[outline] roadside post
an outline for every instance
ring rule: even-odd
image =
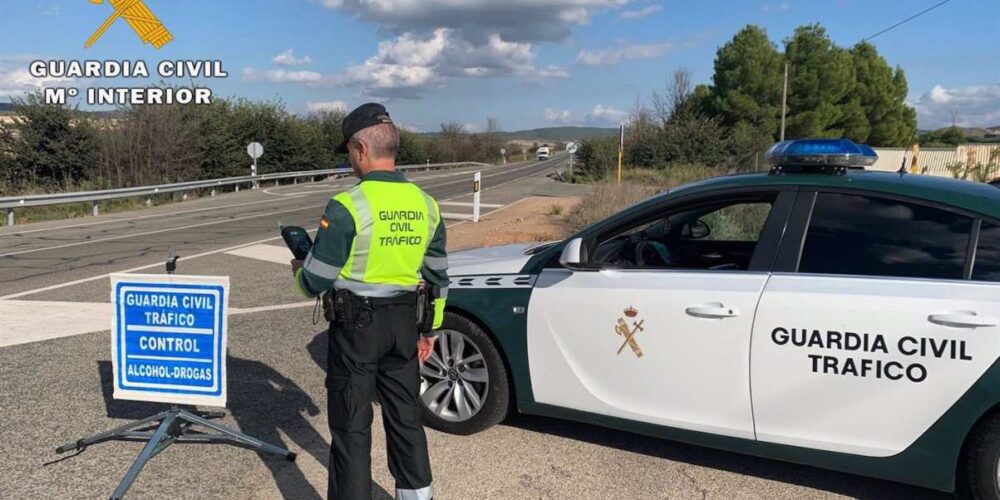
[[[569,175],[571,179],[573,175],[573,168],[574,156],[578,149],[578,145],[574,142],[569,142],[566,147],[566,149],[570,156],[569,161]]]
[[[505,166],[507,163],[507,152],[506,148],[502,148],[500,151],[502,157],[502,161]]]
[[[618,154],[617,184],[620,185],[621,183],[623,163],[624,149],[625,126],[623,122],[621,125],[620,140]]]
[[[226,361],[228,326],[227,322],[229,287],[229,277],[177,276],[172,274],[177,263],[173,251],[167,263],[168,275],[144,275],[116,274],[111,276],[113,314],[112,331],[113,398],[118,400],[170,403],[171,409],[109,431],[60,446],[56,449],[57,453],[82,450],[91,445],[111,440],[148,441],[111,496],[115,500],[123,497],[149,460],[175,442],[224,443],[282,456],[292,462],[297,457],[294,453],[217,424],[213,420],[224,417],[226,413],[179,409],[178,405],[194,405],[225,408],[227,401],[227,378]]]
[[[264,151],[263,146],[257,142],[253,142],[248,145],[247,150],[248,155],[253,159],[252,171],[251,175],[255,178],[258,174],[258,169],[257,160],[263,155]],[[255,180],[253,183],[253,189],[259,189],[259,183]]]
[[[481,172],[476,172],[474,178],[473,191],[474,189],[473,212],[473,222],[478,224],[480,217],[481,189]]]

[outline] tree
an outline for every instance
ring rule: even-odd
[[[873,45],[867,42],[860,42],[851,49],[851,53],[857,81],[857,86],[854,92],[865,114],[865,119],[862,127],[847,130],[845,135],[859,141],[865,142],[873,146],[907,146],[912,142],[916,129],[916,112],[906,104],[907,86],[905,75],[901,68],[892,69]]]
[[[765,30],[758,26],[748,25],[735,35],[733,39],[718,50],[714,66],[715,70],[708,107],[721,118],[723,126],[733,127],[740,124],[771,140],[776,136],[779,126],[783,73],[783,59],[777,48],[769,39]]]
[[[90,119],[75,108],[59,105],[46,104],[42,92],[34,92],[21,99],[12,99],[14,115],[13,124],[0,124],[0,149],[13,170],[9,177],[13,188],[24,187],[62,190],[88,177],[94,170],[97,159],[95,152],[95,131]]]
[[[792,36],[785,41],[786,58],[790,65],[790,73],[786,138],[823,137],[841,138],[848,129],[859,130],[865,117],[859,100],[853,94],[857,85],[851,54],[834,45],[823,28],[817,24],[797,28]]]
[[[406,130],[400,129],[400,145],[397,157],[397,164],[404,165],[422,164],[432,159],[435,153],[430,148],[427,141],[420,135]]]
[[[965,141],[965,134],[957,127],[952,126],[928,132],[920,136],[920,142],[923,147],[956,147]]]

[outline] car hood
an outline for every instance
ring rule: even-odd
[[[448,258],[449,262],[449,275],[454,276],[492,274],[508,274],[519,273],[532,256],[526,255],[525,251],[539,244],[518,244],[462,251],[451,253]]]

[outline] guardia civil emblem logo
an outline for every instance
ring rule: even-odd
[[[157,50],[174,39],[170,32],[145,4],[142,0],[108,0],[114,11],[110,16],[85,43],[85,48],[88,48],[98,41],[109,28],[119,19],[123,19],[129,24],[144,43],[153,45]],[[104,0],[90,0],[92,4],[101,5]]]
[[[638,311],[633,307],[628,307],[624,312],[624,317],[618,318],[615,328],[615,333],[619,336],[625,338],[616,354],[621,355],[626,346],[630,347],[637,358],[641,358],[643,353],[635,338],[638,333],[644,331],[643,325],[645,320],[634,321],[638,315]]]

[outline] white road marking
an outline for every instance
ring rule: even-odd
[[[81,241],[54,246],[5,253],[0,255],[2,257],[20,255],[65,248],[104,242],[150,235],[202,227],[229,223],[237,221],[272,216],[276,214],[295,212],[307,210],[315,210],[320,206],[316,205],[304,207],[267,212],[266,213],[234,218],[229,218],[221,220],[191,225],[130,234],[98,239]]]
[[[0,301],[14,299],[76,285],[95,281],[108,278],[113,274],[123,273],[127,274],[163,266],[163,261],[151,264],[145,265],[125,270],[113,272],[67,282],[8,295],[0,297]],[[178,258],[179,262],[218,254],[222,253],[246,246],[271,242],[282,239],[278,236],[232,246],[221,249],[213,250],[190,256]]]
[[[288,249],[272,245],[260,244],[244,247],[225,252],[227,255],[232,255],[285,265],[289,265],[292,257]]]
[[[461,214],[441,212],[441,216],[445,219],[454,220],[472,220],[474,215],[468,214]]]
[[[111,330],[113,309],[111,303],[92,303],[0,300],[0,317],[4,318],[3,327],[0,331],[0,348]],[[243,309],[237,308],[229,308],[230,316],[314,307],[315,301]]]
[[[465,202],[458,202],[448,201],[446,202],[439,202],[439,205],[451,206],[468,207],[473,207],[475,203]],[[484,208],[500,208],[504,205],[498,204],[480,203],[480,206]]]
[[[84,303],[25,301],[0,301],[0,315],[3,319],[0,329],[0,347],[4,347],[83,334],[110,329],[112,310],[111,303]]]
[[[315,300],[311,301],[305,302],[268,306],[264,306],[252,308],[247,308],[243,309],[235,308],[230,308],[230,315],[237,315],[248,314],[286,310],[310,307],[315,307]]]

